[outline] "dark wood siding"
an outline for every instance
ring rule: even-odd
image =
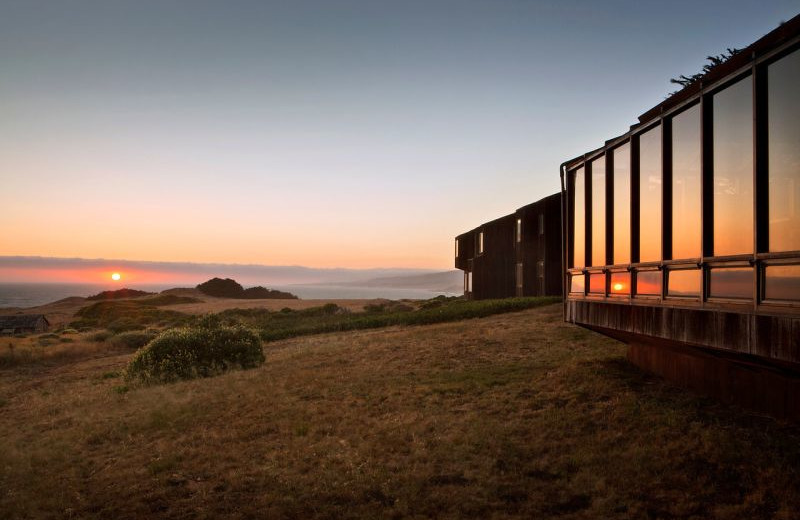
[[[477,228],[474,233],[476,246],[479,240],[478,236],[482,231],[484,238],[484,249],[482,253],[476,252],[473,262],[473,299],[502,298],[515,296],[515,228],[516,218],[515,214],[510,214],[485,224]]]
[[[521,296],[560,296],[562,292],[561,251],[561,194],[557,193],[518,209],[515,214],[515,221],[520,218],[522,226],[522,240],[517,243],[515,234],[515,263],[522,264],[523,280],[521,292],[515,280],[516,295]],[[543,279],[538,277],[541,268]],[[540,222],[544,228],[540,230]]]

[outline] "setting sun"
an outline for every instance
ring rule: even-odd
[[[121,279],[121,275],[120,274],[115,272],[111,276],[112,280],[117,281]]]

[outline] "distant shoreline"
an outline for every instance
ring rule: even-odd
[[[103,291],[123,288],[123,284],[39,283],[0,282],[0,311],[26,309],[55,304],[59,301],[71,297],[85,298]],[[458,296],[460,293],[427,289],[327,284],[294,284],[269,286],[269,288],[291,292],[304,300],[352,300],[361,299],[365,300],[384,299],[396,300],[405,299],[428,299],[441,294],[448,296]],[[133,284],[127,288],[144,290],[158,293],[166,290],[180,288],[173,284]]]

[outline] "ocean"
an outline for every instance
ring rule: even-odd
[[[46,283],[0,283],[0,308],[9,307],[32,307],[54,302],[61,299],[73,296],[85,297],[93,295],[105,290],[119,289],[121,285],[101,284],[68,284]],[[368,299],[383,298],[395,300],[404,299],[428,299],[444,293],[421,289],[324,285],[286,285],[268,287],[289,292],[303,299]],[[127,288],[155,292],[159,292],[177,286],[173,285],[133,285]],[[456,294],[445,293],[448,297]]]

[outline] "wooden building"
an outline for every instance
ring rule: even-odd
[[[606,142],[603,147],[561,164],[564,199],[565,319],[629,343],[628,358],[639,366],[702,393],[800,421],[800,15],[782,25],[639,117],[628,132]]]
[[[472,299],[472,281],[473,261],[475,254],[475,230],[471,230],[456,237],[455,242],[455,267],[460,270],[464,271],[464,294],[468,299]]]
[[[471,299],[503,298],[517,296],[562,295],[561,234],[561,194],[557,193],[534,203],[524,206],[513,213],[487,223],[456,237],[455,246],[455,267],[464,271],[464,295]]]
[[[515,295],[520,296],[560,296],[562,292],[561,233],[561,194],[557,193],[518,209],[515,213],[516,219]]]
[[[50,323],[44,315],[38,314],[31,315],[20,314],[16,315],[0,316],[0,333],[7,335],[26,333],[33,333],[44,332],[48,330]]]

